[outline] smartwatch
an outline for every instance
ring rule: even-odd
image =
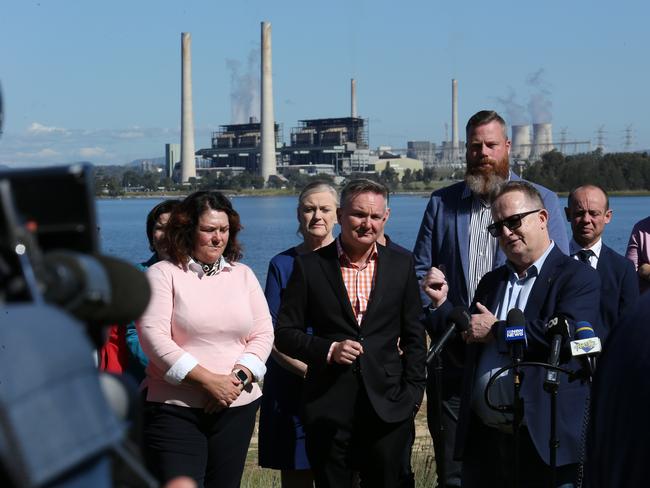
[[[250,382],[250,380],[248,376],[243,370],[239,369],[233,371],[234,375],[235,374],[236,378],[240,380],[242,385],[242,388],[245,388]]]

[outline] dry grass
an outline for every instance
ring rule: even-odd
[[[416,417],[416,438],[412,453],[412,467],[415,474],[417,488],[431,487],[435,485],[436,476],[435,461],[431,440],[426,423],[426,400]],[[257,465],[258,449],[256,428],[249,450],[247,462],[241,484],[241,488],[280,488],[280,477],[278,471],[262,468]]]

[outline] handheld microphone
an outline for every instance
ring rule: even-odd
[[[448,327],[441,338],[430,350],[426,360],[427,364],[436,356],[440,353],[441,350],[456,330],[461,332],[469,329],[470,326],[471,316],[466,307],[462,306],[456,306],[450,313],[447,318]]]
[[[98,255],[89,255],[66,251],[54,251],[45,255],[43,261],[42,285],[44,298],[48,302],[62,307],[78,319],[93,325],[126,324],[139,318],[145,310],[150,298],[150,288],[145,275],[135,267],[120,259]]]
[[[590,323],[585,321],[581,321],[576,324],[575,340],[571,341],[570,344],[572,357],[579,359],[582,364],[582,369],[589,378],[593,377],[596,367],[596,359],[602,350],[601,341],[596,335]]]
[[[506,342],[510,347],[514,363],[520,363],[523,359],[524,350],[527,346],[527,340],[525,324],[525,317],[522,311],[517,308],[513,308],[508,312],[506,321],[505,338]]]
[[[568,321],[564,315],[560,314],[555,314],[547,324],[545,333],[547,338],[551,338],[551,350],[548,362],[551,366],[555,367],[559,366],[561,349],[563,342],[568,338],[570,334]],[[546,376],[544,383],[544,388],[548,391],[558,388],[559,382],[559,375],[557,370],[547,369]]]

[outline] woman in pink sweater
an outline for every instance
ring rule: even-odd
[[[242,255],[237,235],[241,227],[238,215],[227,198],[218,192],[197,192],[188,196],[171,215],[166,228],[166,249],[171,258],[151,266],[147,272],[153,297],[137,326],[143,349],[149,360],[147,371],[148,393],[144,416],[144,440],[147,465],[162,483],[177,476],[191,476],[202,486],[239,487],[261,393],[258,383],[266,371],[265,363],[273,345],[273,328],[267,304],[257,279],[248,267],[238,262]]]

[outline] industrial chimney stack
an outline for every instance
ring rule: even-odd
[[[195,152],[192,99],[191,60],[191,33],[182,33],[181,37],[182,51],[182,75],[181,126],[181,182],[186,183],[191,178],[196,176]]]
[[[357,104],[356,85],[356,81],[353,77],[351,80],[351,117],[353,118],[357,118]]]
[[[458,83],[456,79],[452,79],[452,154],[452,161],[455,162],[459,160],[460,158],[459,137],[458,132]]]
[[[261,55],[262,57],[261,64],[261,162],[260,172],[266,184],[269,176],[276,174],[276,141],[273,102],[272,83],[272,58],[271,35],[271,24],[268,22],[261,22]]]

